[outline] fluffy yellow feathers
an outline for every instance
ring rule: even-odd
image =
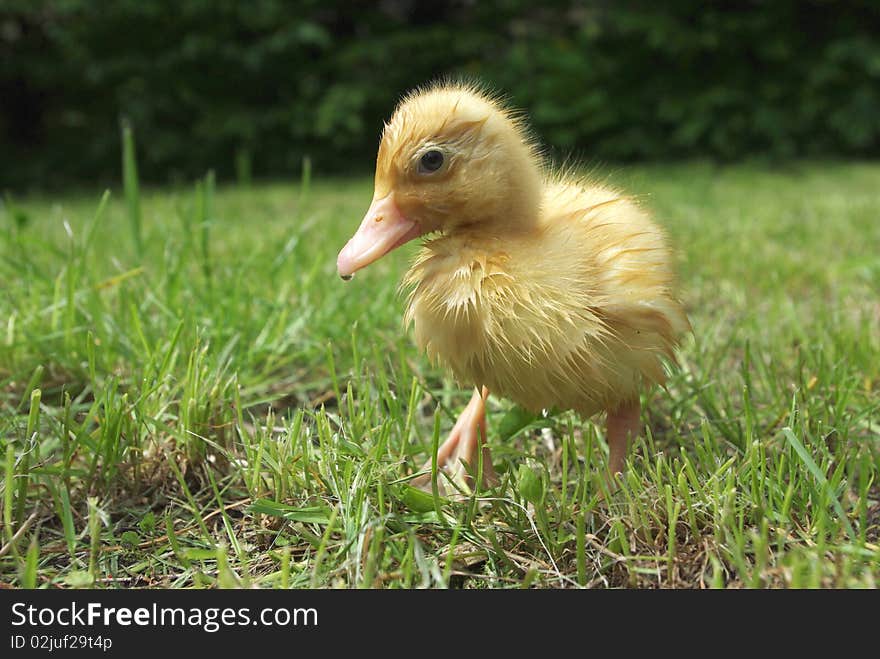
[[[550,171],[521,118],[504,109],[497,99],[472,86],[443,85],[415,91],[401,102],[386,126],[377,159],[374,201],[359,230],[339,255],[339,274],[348,275],[406,241],[431,233],[403,283],[411,289],[405,320],[414,326],[417,344],[451,370],[462,384],[485,387],[530,409],[573,409],[586,416],[637,402],[642,384],[664,382],[664,364],[690,325],[675,295],[672,256],[663,232],[633,200],[615,190],[577,177]]]

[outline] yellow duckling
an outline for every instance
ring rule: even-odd
[[[482,449],[482,473],[487,484],[496,478],[485,442],[485,400],[491,390],[530,410],[573,409],[584,418],[606,411],[610,472],[623,471],[629,439],[639,432],[641,387],[665,381],[664,360],[672,361],[680,337],[691,328],[674,291],[672,256],[663,232],[637,204],[616,190],[550,170],[522,119],[481,89],[471,85],[443,84],[414,91],[400,103],[384,130],[377,158],[374,198],[362,224],[338,255],[337,270],[344,279],[406,242],[431,233],[404,280],[411,289],[405,320],[413,325],[418,346],[452,371],[458,381],[478,388],[438,454],[438,463],[459,483],[470,485]],[[428,475],[415,482],[425,486]]]

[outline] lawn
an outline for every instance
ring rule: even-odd
[[[398,282],[415,247],[401,249],[344,284],[335,273],[335,254],[360,220],[372,194],[370,180],[317,180],[215,188],[208,178],[192,188],[141,190],[142,249],[133,236],[131,202],[117,189],[102,203],[100,192],[7,199],[0,214],[0,460],[3,464],[0,586],[138,588],[245,587],[877,587],[880,577],[880,168],[876,164],[817,162],[783,166],[686,164],[607,168],[596,172],[642,197],[677,244],[683,297],[694,328],[666,388],[645,392],[643,421],[649,432],[635,445],[623,486],[611,492],[601,474],[606,455],[600,419],[581,421],[569,413],[530,421],[504,400],[490,398],[489,439],[502,484],[457,501],[437,498],[410,490],[404,480],[425,461],[471,395],[417,351],[403,327]]]

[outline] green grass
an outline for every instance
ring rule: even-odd
[[[456,502],[415,495],[401,481],[422,463],[470,396],[419,354],[401,327],[403,303],[395,291],[413,247],[392,255],[345,284],[335,274],[335,254],[362,217],[372,192],[369,180],[216,187],[211,176],[190,189],[140,191],[132,177],[104,203],[97,194],[7,200],[0,215],[0,455],[3,462],[0,581],[14,586],[181,587],[877,587],[880,575],[880,165],[800,162],[779,170],[761,166],[660,165],[613,170],[610,178],[642,196],[669,230],[679,250],[682,293],[695,330],[666,389],[646,392],[644,421],[651,431],[634,447],[623,487],[611,494],[601,475],[606,453],[601,426],[565,413],[521,428],[508,401],[490,399],[490,439],[501,485]]]

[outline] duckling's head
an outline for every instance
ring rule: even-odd
[[[495,97],[473,86],[444,84],[413,92],[400,103],[385,127],[378,152],[373,200],[358,230],[339,254],[337,263],[339,274],[345,278],[397,247],[420,236],[437,231],[449,234],[464,231],[502,234],[526,229],[537,220],[541,193],[542,160],[522,120],[501,105]]]

